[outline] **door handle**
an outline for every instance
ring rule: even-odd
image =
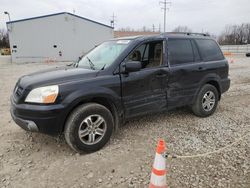
[[[167,76],[167,74],[157,74],[156,77],[158,78],[162,78]]]

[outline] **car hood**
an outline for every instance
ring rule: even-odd
[[[58,84],[77,80],[90,79],[88,78],[96,77],[97,71],[95,70],[81,68],[69,67],[56,67],[58,68],[49,69],[41,71],[26,75],[20,78],[19,83],[20,86],[24,88],[41,86]]]

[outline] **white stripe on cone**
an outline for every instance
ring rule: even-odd
[[[151,178],[150,183],[155,186],[166,186],[166,179],[165,175],[161,176],[158,176],[153,173],[151,173]]]
[[[154,162],[153,167],[158,170],[165,170],[166,168],[165,158],[160,154],[156,153]]]
[[[162,187],[166,186],[166,174],[165,174],[161,176],[159,176],[153,173],[153,172],[152,170],[151,176],[150,183],[155,186],[159,186]],[[165,170],[166,168],[165,158],[160,154],[156,153],[153,165],[153,168],[157,170]]]

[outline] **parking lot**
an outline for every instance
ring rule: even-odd
[[[167,183],[169,187],[250,187],[250,59],[243,56],[236,56],[230,64],[230,70],[231,86],[229,91],[223,95],[215,114],[207,118],[201,118],[194,116],[188,108],[182,108],[168,112],[136,119],[125,124],[103,149],[95,153],[79,155],[70,149],[62,137],[52,137],[42,134],[25,132],[12,121],[9,111],[10,105],[9,97],[18,78],[22,75],[43,69],[60,66],[65,63],[48,63],[22,64],[0,63],[0,187],[121,187],[148,187],[157,139],[162,138],[166,141],[168,153],[180,155],[195,155],[215,151],[234,142],[240,141],[222,151],[201,157],[193,158],[167,159]]]

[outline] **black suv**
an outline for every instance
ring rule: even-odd
[[[67,143],[75,150],[79,152],[91,152],[102,148],[108,141],[113,133],[122,123],[131,118],[150,113],[160,112],[183,106],[190,106],[194,114],[201,117],[205,117],[214,113],[222,94],[229,89],[230,83],[228,76],[228,63],[215,40],[204,34],[178,33],[167,33],[159,35],[132,37],[116,39],[105,42],[96,47],[84,56],[76,63],[65,67],[61,67],[35,73],[21,77],[16,84],[11,100],[11,116],[19,126],[28,131],[37,131],[54,135],[64,133]]]

